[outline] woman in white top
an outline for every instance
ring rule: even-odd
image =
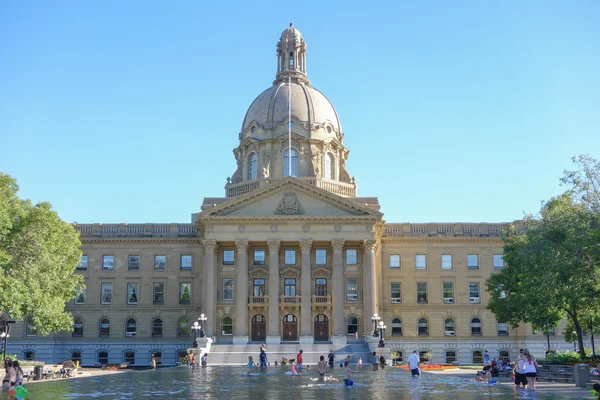
[[[530,353],[528,349],[524,349],[523,353],[521,357],[525,364],[524,372],[527,379],[528,385],[529,390],[535,391],[535,383],[537,372],[538,365],[534,357]]]

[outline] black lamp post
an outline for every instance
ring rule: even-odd
[[[206,314],[201,314],[197,321],[195,321],[191,328],[194,332],[195,336],[195,338],[194,342],[192,346],[193,348],[197,348],[198,346],[197,340],[200,336],[200,338],[204,338],[205,337],[205,333],[202,327],[205,322],[206,322],[208,318],[204,315]]]
[[[204,338],[205,337],[205,333],[202,327],[204,326],[208,318],[204,315],[206,314],[201,314],[201,315],[198,319],[198,320],[200,327],[199,336],[200,338]]]
[[[378,324],[381,318],[376,312],[372,317],[371,319],[374,327],[373,337],[378,337]]]
[[[385,347],[384,336],[384,332],[386,328],[386,326],[383,321],[380,321],[378,325],[379,335],[380,339],[379,342],[378,347],[383,348]]]
[[[10,334],[10,330],[11,324],[13,324],[17,322],[13,320],[6,320],[5,323],[5,329],[0,335],[1,340],[2,338],[3,350],[3,360],[5,363],[6,357],[7,341]]]

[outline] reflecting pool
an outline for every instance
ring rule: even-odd
[[[314,371],[306,371],[299,376],[287,376],[285,367],[270,367],[265,371],[257,371],[250,375],[244,367],[220,366],[193,370],[182,367],[165,368],[156,370],[134,371],[126,373],[85,378],[69,379],[26,385],[29,391],[28,400],[51,399],[147,399],[158,398],[181,399],[258,399],[262,400],[299,399],[331,400],[336,399],[408,399],[412,400],[445,399],[568,399],[551,394],[532,394],[523,390],[514,393],[508,385],[491,385],[468,382],[461,378],[440,375],[424,374],[422,378],[413,378],[408,371],[388,367],[383,371],[372,371],[367,366],[352,376],[355,383],[353,387],[343,387],[343,368],[338,368],[327,374],[332,380],[320,381]]]

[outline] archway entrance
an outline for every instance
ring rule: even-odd
[[[266,320],[263,315],[257,314],[252,318],[251,337],[251,341],[262,341],[266,340]]]
[[[283,317],[283,330],[282,341],[298,341],[297,326],[297,319],[293,314],[289,314]]]
[[[315,317],[314,322],[314,341],[329,341],[329,322],[327,316],[323,315],[324,314],[320,314]]]

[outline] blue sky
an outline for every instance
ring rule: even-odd
[[[387,222],[504,222],[520,218],[524,212],[537,212],[541,201],[561,192],[559,179],[574,154],[585,153],[600,158],[600,1],[482,1],[357,2],[339,1],[299,2],[98,1],[6,2],[0,2],[0,170],[18,179],[22,197],[51,202],[64,220],[73,222],[189,222],[190,214],[199,210],[203,197],[223,197],[226,179],[235,169],[233,153],[244,114],[254,98],[273,83],[276,65],[275,44],[292,19],[308,44],[307,68],[311,83],[331,100],[340,115],[350,155],[347,166],[359,185],[359,196],[378,196]]]

